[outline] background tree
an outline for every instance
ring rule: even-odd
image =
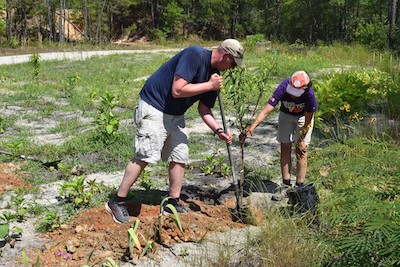
[[[143,37],[153,40],[177,40],[187,38],[194,35],[202,39],[244,38],[249,35],[263,34],[269,39],[273,39],[281,42],[313,44],[317,42],[331,43],[332,41],[365,43],[376,49],[389,48],[393,50],[400,50],[399,15],[399,5],[398,0],[242,0],[95,0],[2,0],[0,6],[3,13],[3,31],[0,30],[0,35],[9,41],[35,40],[39,38],[37,33],[52,42],[70,40],[69,28],[64,25],[73,23],[83,35],[84,42],[105,42],[125,38],[135,40]]]

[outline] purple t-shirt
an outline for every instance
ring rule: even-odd
[[[295,115],[302,115],[306,112],[311,112],[313,113],[317,111],[318,106],[314,91],[311,87],[304,93],[299,97],[294,97],[286,92],[286,88],[289,83],[290,79],[286,79],[280,84],[278,86],[269,100],[268,103],[274,107],[281,101],[280,111],[290,114]]]
[[[211,51],[198,46],[192,46],[183,50],[159,68],[146,82],[140,92],[141,99],[164,113],[172,115],[183,115],[193,104],[199,100],[204,104],[210,108],[214,106],[218,92],[216,91],[206,92],[192,97],[184,98],[174,98],[172,95],[171,90],[174,74],[178,75],[190,83],[200,83],[208,81],[213,73],[219,73],[217,69],[211,69]]]

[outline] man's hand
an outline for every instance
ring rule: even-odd
[[[222,88],[223,82],[223,77],[215,73],[216,74],[213,74],[210,78],[209,82],[211,83],[211,87],[213,91],[216,91]]]
[[[232,142],[232,134],[230,133],[226,133],[223,131],[219,132],[216,132],[216,133],[220,139],[225,141],[227,144],[231,144]]]

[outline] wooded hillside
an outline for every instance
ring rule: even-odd
[[[46,40],[53,42],[78,41],[100,43],[126,38],[134,40],[143,37],[153,40],[181,40],[193,36],[205,39],[221,39],[229,37],[244,38],[249,35],[259,34],[267,39],[299,44],[342,42],[356,42],[366,44],[372,48],[383,49],[387,48],[398,50],[400,46],[399,18],[399,9],[398,0],[219,0],[76,0],[0,0],[0,37],[2,41],[6,40],[11,44]]]

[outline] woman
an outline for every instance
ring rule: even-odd
[[[303,186],[307,170],[307,149],[311,139],[314,121],[314,115],[318,106],[314,91],[311,86],[311,81],[309,75],[304,71],[297,71],[289,78],[281,82],[266,105],[257,116],[255,120],[247,130],[247,137],[252,136],[255,129],[271,112],[279,102],[281,102],[279,115],[277,139],[280,143],[281,151],[280,161],[283,187],[291,188],[291,160],[292,144],[295,143],[296,157],[297,161],[296,168],[296,186]]]

